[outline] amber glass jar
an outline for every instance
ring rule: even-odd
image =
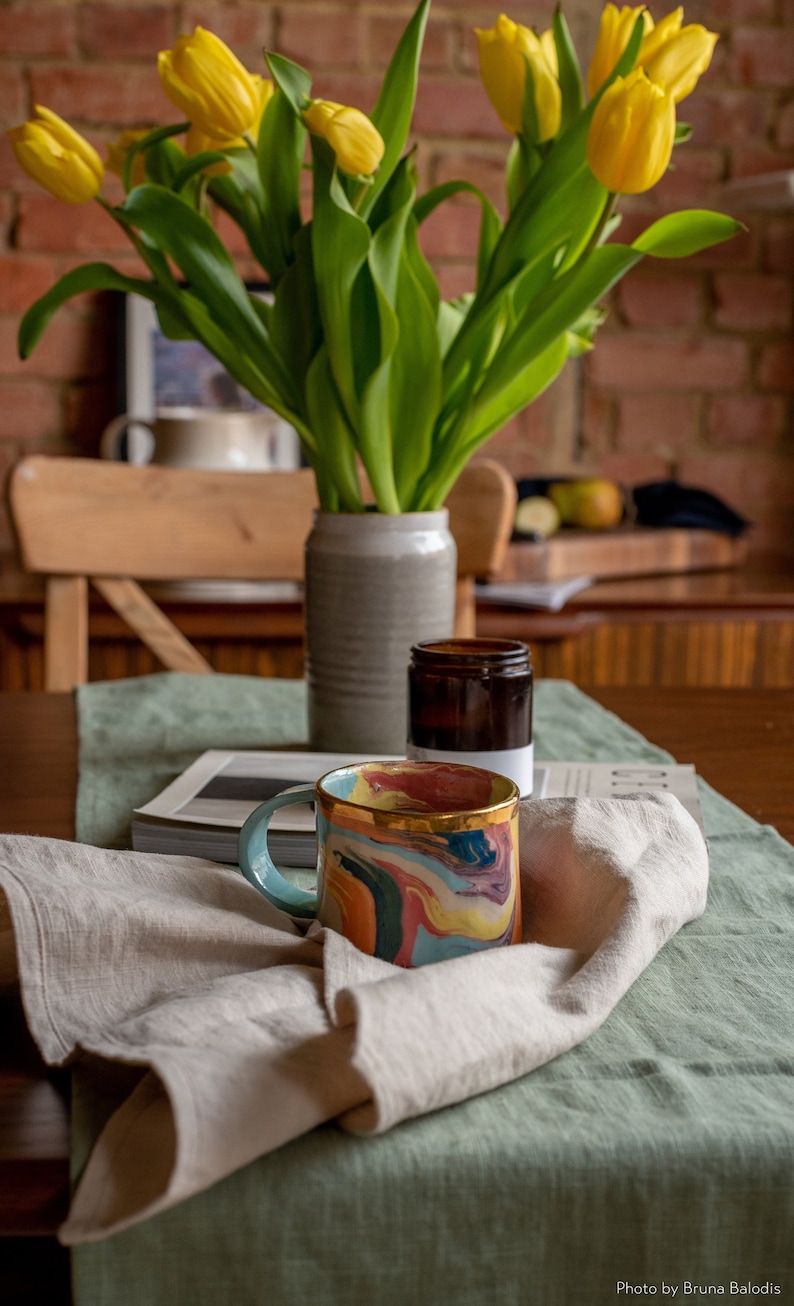
[[[530,650],[522,641],[501,639],[474,638],[427,641],[412,646],[409,670],[409,710],[407,756],[417,760],[446,760],[481,766],[508,776],[517,783],[523,797],[532,794],[533,764],[532,723],[532,672]]]

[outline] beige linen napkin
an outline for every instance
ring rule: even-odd
[[[525,942],[408,971],[363,955],[342,937],[313,923],[307,931],[271,906],[236,870],[199,859],[106,851],[53,840],[0,836],[0,884],[8,897],[27,1019],[45,1059],[56,1064],[85,1052],[140,1067],[142,1078],[99,1135],[60,1233],[66,1244],[98,1239],[175,1204],[257,1157],[331,1118],[355,1132],[382,1132],[403,1120],[463,1100],[531,1071],[579,1042],[597,1028],[666,940],[705,908],[708,868],[706,845],[695,822],[671,795],[648,795],[619,799],[558,799],[520,804],[520,856]]]

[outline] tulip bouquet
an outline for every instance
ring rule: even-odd
[[[688,130],[676,121],[676,108],[708,65],[716,37],[698,25],[683,26],[680,8],[655,25],[646,10],[606,6],[585,85],[564,17],[558,8],[550,29],[539,35],[501,15],[492,29],[477,32],[481,73],[486,91],[512,142],[506,165],[506,219],[470,182],[452,181],[418,194],[415,153],[407,147],[416,92],[420,51],[431,0],[421,0],[394,53],[372,113],[312,97],[310,74],[278,53],[265,53],[269,79],[250,74],[220,40],[200,27],[158,57],[162,86],[185,120],[145,133],[124,133],[107,164],[124,179],[124,202],[111,206],[100,194],[105,169],[91,145],[46,107],[10,135],[19,162],[39,183],[70,204],[97,198],[129,236],[150,277],[131,278],[98,261],[71,271],[29,309],[20,326],[19,351],[27,357],[58,306],[75,293],[105,289],[139,294],[153,301],[166,336],[199,340],[250,393],[295,426],[316,476],[321,506],[328,511],[364,511],[359,474],[362,464],[380,513],[438,508],[472,453],[547,387],[571,356],[590,348],[602,315],[597,306],[613,284],[643,257],[683,257],[734,234],[740,224],[709,210],[680,211],[657,220],[631,245],[607,242],[618,223],[617,198],[653,187]],[[418,240],[420,225],[438,206],[460,191],[474,195],[481,208],[475,289],[445,302]],[[220,208],[240,226],[273,291],[270,303],[249,293],[211,221]],[[307,165],[312,171],[311,214],[305,216],[300,176]]]

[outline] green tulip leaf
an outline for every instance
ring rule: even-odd
[[[560,131],[564,132],[575,120],[581,111],[583,103],[583,90],[581,73],[577,55],[566,20],[558,4],[553,15],[552,29],[557,56],[558,68],[558,77],[562,98],[562,111]]]
[[[311,238],[311,225],[304,225],[293,241],[293,259],[276,288],[270,326],[274,346],[295,378],[297,388],[302,391],[308,367],[321,345],[322,333],[312,259]]]
[[[144,163],[147,181],[172,188],[175,177],[185,162],[185,155],[183,149],[167,137],[152,144],[144,151]]]
[[[693,129],[691,125],[683,122],[676,122],[674,141],[674,145],[679,145],[689,140],[693,134]]]
[[[122,275],[110,265],[103,262],[92,262],[71,270],[59,279],[53,287],[31,305],[21,320],[18,336],[18,351],[21,359],[28,358],[58,308],[75,295],[102,290],[107,290],[141,295],[159,306],[170,307],[172,302],[167,292],[152,282]]]
[[[276,260],[263,223],[264,200],[253,160],[248,150],[245,161],[238,156],[244,152],[238,151],[233,159],[233,174],[209,178],[209,193],[214,202],[233,219],[244,233],[251,251],[266,273],[270,276],[271,264]]]
[[[416,495],[415,510],[431,510],[440,507],[463,469],[475,451],[511,418],[539,396],[551,383],[563,368],[568,357],[565,336],[556,340],[542,353],[527,363],[504,390],[474,416],[471,409],[462,413],[452,429],[451,436],[439,448],[432,464],[423,478]]]
[[[166,339],[175,341],[194,340],[194,333],[190,325],[184,318],[173,311],[171,307],[163,304],[157,304],[155,310],[160,330]]]
[[[304,107],[304,101],[310,98],[311,86],[311,77],[302,67],[284,56],[272,51],[265,51],[265,59],[269,70],[275,84],[287,99],[296,115],[300,118]]]
[[[537,111],[533,71],[531,61],[528,56],[524,53],[525,76],[522,100],[522,134],[525,141],[532,145],[536,144],[540,138],[540,132]]]
[[[333,152],[328,144],[319,137],[311,136],[314,167],[314,199],[311,248],[319,311],[333,375],[348,418],[354,430],[358,430],[360,417],[356,370],[361,355],[353,348],[352,336],[354,313],[353,306],[359,275],[367,260],[371,237],[368,226],[352,208],[337,178]],[[363,318],[364,337],[373,335],[371,319]]]
[[[329,362],[327,349],[323,343],[316,353],[307,371],[305,391],[308,420],[317,445],[323,452],[323,459],[339,500],[347,511],[364,511],[357,470],[355,442],[335,385]]]
[[[606,312],[601,306],[592,306],[572,326],[567,333],[568,357],[577,357],[593,349],[596,331],[606,318]]]
[[[715,244],[725,241],[744,229],[743,224],[723,214],[707,210],[687,210],[666,215],[654,223],[633,242],[633,249],[660,258],[674,258],[687,257]]]
[[[421,285],[434,314],[438,314],[441,301],[440,291],[437,280],[422,251],[418,239],[418,225],[413,214],[406,225],[405,236],[405,256],[410,264],[414,275]]]
[[[272,378],[273,387],[293,409],[298,403],[292,378],[274,349],[262,322],[250,302],[249,295],[225,246],[209,223],[177,195],[167,189],[151,185],[135,188],[116,212],[121,220],[142,232],[173,260],[180,269],[194,294],[207,306],[221,331],[237,343],[238,348],[249,357],[263,359]]]
[[[471,183],[463,181],[453,181],[446,183],[442,183],[432,188],[419,198],[414,205],[414,215],[419,225],[443,202],[454,195],[464,193],[470,194],[476,197],[481,207],[481,221],[478,247],[477,270],[477,281],[479,286],[485,279],[490,262],[502,232],[502,221],[492,203],[478,187]]]
[[[403,255],[397,289],[396,314],[400,324],[411,324],[402,329],[392,357],[390,371],[390,421],[393,434],[393,452],[396,488],[403,510],[409,510],[420,474],[431,463],[434,426],[440,404],[442,375],[440,345],[436,327],[436,314],[413,270],[410,260]]]
[[[277,89],[267,106],[260,125],[257,148],[257,161],[263,196],[261,219],[265,242],[272,252],[268,266],[272,282],[276,285],[293,258],[293,241],[302,224],[300,201],[300,177],[306,138],[306,131],[301,120],[294,112],[290,102],[281,90]]]
[[[389,201],[388,215],[373,233],[369,258],[371,269],[391,305],[395,304],[397,281],[407,223],[412,216],[416,189],[416,170],[413,158],[409,156],[402,160],[395,171],[388,188]]]
[[[390,213],[373,234],[368,257],[373,302],[378,316],[378,359],[361,390],[360,454],[381,511],[400,511],[401,503],[397,488],[394,440],[399,428],[393,424],[393,407],[403,396],[395,397],[395,388],[406,383],[403,373],[395,383],[394,366],[398,351],[404,364],[407,351],[412,366],[422,369],[423,361],[413,350],[414,331],[420,329],[420,323],[414,323],[412,315],[416,302],[407,310],[411,315],[397,314],[397,300],[406,226],[412,215],[416,178],[413,158],[401,160],[390,185]],[[411,427],[401,435],[412,440]],[[400,329],[400,321],[406,324],[406,331]]]
[[[506,168],[506,182],[509,211],[513,211],[541,164],[541,158],[537,147],[530,145],[522,135],[517,135],[509,150]]]
[[[550,222],[545,233],[546,243],[538,247],[523,265],[519,264],[513,276],[499,292],[487,297],[479,291],[470,308],[465,322],[445,356],[444,367],[444,414],[448,412],[459,400],[467,375],[473,380],[476,374],[471,359],[489,358],[495,338],[504,339],[505,328],[514,329],[516,316],[523,314],[527,306],[554,279],[556,269],[570,242],[570,233],[559,223]],[[490,341],[485,351],[483,344]]]
[[[474,298],[473,294],[469,293],[450,301],[442,301],[439,305],[437,311],[436,329],[442,358],[444,358],[464,323]]]
[[[476,406],[481,407],[512,382],[513,377],[521,371],[527,360],[543,352],[559,337],[569,330],[589,307],[603,297],[613,284],[643,256],[636,248],[613,244],[592,250],[578,265],[549,285],[530,301],[517,325],[496,354],[485,376],[477,397]]]
[[[508,220],[493,253],[486,279],[480,292],[483,303],[498,293],[559,234],[564,224],[566,230],[565,255],[570,263],[586,248],[602,216],[608,191],[596,180],[583,157],[555,189],[537,191],[536,182],[543,174],[554,152],[554,145],[546,160],[523,194]]]
[[[193,337],[205,346],[223,365],[230,374],[255,398],[276,411],[295,427],[305,444],[311,445],[311,435],[307,430],[301,414],[293,404],[293,396],[285,393],[278,374],[271,364],[262,365],[265,360],[261,354],[249,355],[242,350],[237,339],[219,325],[211,308],[199,298],[188,291],[180,294],[179,311],[190,324]]]
[[[411,125],[418,81],[419,63],[431,0],[420,0],[394,52],[383,81],[379,95],[370,117],[384,140],[385,150],[378,170],[359,207],[362,216],[366,217],[372,209],[381,191],[387,184],[403,153]]]
[[[219,163],[227,163],[228,161],[225,154],[219,151],[203,151],[191,157],[174,175],[170,183],[170,189],[176,192],[182,191],[190,180],[209,166]]]
[[[190,127],[190,123],[186,121],[153,129],[138,139],[132,142],[127,152],[122,169],[122,180],[125,192],[129,192],[132,187],[132,171],[135,159],[138,154],[147,152],[150,148],[167,140],[174,136],[186,133]]]
[[[475,407],[475,418],[466,434],[464,446],[468,458],[481,443],[532,402],[547,388],[563,368],[569,354],[566,334],[562,334],[524,366],[503,389],[486,403],[477,403]]]

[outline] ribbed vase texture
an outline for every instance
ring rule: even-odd
[[[317,513],[307,544],[305,564],[306,664],[310,746],[317,751],[352,751],[377,756],[405,752],[407,728],[407,674],[411,645],[422,640],[449,637],[453,631],[457,556],[446,509],[433,512],[395,515]]]

